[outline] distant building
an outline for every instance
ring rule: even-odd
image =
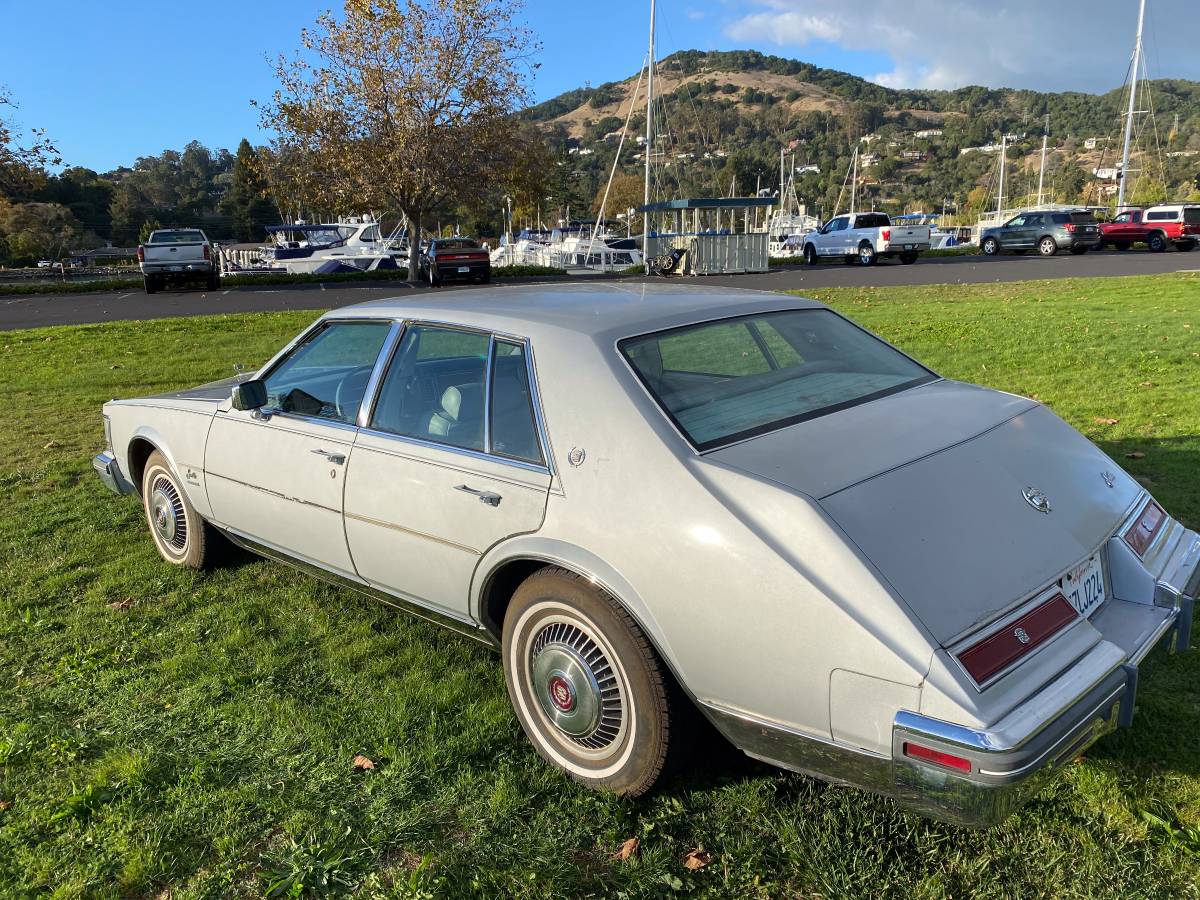
[[[935,137],[939,137],[943,135],[943,129],[938,129],[926,129],[917,131],[914,136],[919,139],[927,139]]]
[[[1084,140],[1084,148],[1088,150],[1095,150],[1100,140],[1098,137],[1090,137]]]
[[[798,175],[811,174],[820,174],[821,170],[819,166],[810,164],[796,167],[795,171]]]
[[[860,142],[863,143],[870,144],[880,139],[880,135],[875,133],[864,135],[860,138]]]
[[[860,163],[863,168],[871,167],[878,164],[880,160],[879,154],[869,153],[860,156]]]
[[[916,160],[918,161],[926,159],[926,154],[919,150],[910,149],[902,151],[901,156],[907,160]]]
[[[618,140],[622,137],[622,131],[613,131],[604,135],[602,139],[606,141],[615,139]]]
[[[1103,180],[1117,180],[1118,176],[1118,169],[1114,167],[1097,167],[1092,170],[1093,177]]]

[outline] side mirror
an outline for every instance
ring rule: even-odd
[[[259,409],[267,404],[267,393],[265,382],[261,380],[255,379],[243,382],[233,387],[231,397],[233,408],[241,411]]]

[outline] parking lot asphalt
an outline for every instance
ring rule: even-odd
[[[928,258],[908,266],[885,260],[872,267],[827,262],[815,267],[780,268],[761,274],[704,277],[691,283],[777,291],[843,287],[989,283],[1047,279],[1130,276],[1200,270],[1200,250],[1192,253],[1173,251],[1155,254],[1135,250],[1095,252],[1081,256],[1061,255],[1045,259],[1035,256],[971,256]],[[49,326],[248,312],[334,308],[380,298],[430,291],[426,286],[413,287],[400,282],[350,283],[232,287],[215,292],[184,289],[167,290],[148,297],[140,288],[123,291],[69,294],[0,295],[0,331]],[[446,287],[433,290],[505,290],[504,279],[487,286]],[[626,281],[635,283],[643,279],[632,277]]]

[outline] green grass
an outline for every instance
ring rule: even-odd
[[[89,456],[102,444],[98,407],[106,398],[161,391],[233,374],[233,363],[258,363],[314,317],[304,311],[0,333],[5,408],[0,454],[0,895],[212,897],[351,893],[366,897],[659,897],[678,893],[718,897],[1200,897],[1200,658],[1156,654],[1143,669],[1136,728],[1105,738],[1048,791],[995,831],[967,833],[901,813],[891,802],[718,755],[637,802],[589,793],[539,761],[510,712],[497,657],[481,647],[266,561],[242,560],[202,576],[159,562],[135,501],[107,496],[90,470]],[[1200,525],[1200,314],[1200,278],[1162,276],[985,286],[821,291],[817,295],[945,374],[1038,396],[1107,450],[1193,527]],[[688,872],[680,856],[701,845],[714,856],[707,868]],[[642,849],[626,863],[611,857],[624,840],[637,836]],[[356,771],[352,759],[361,752],[378,766]]]

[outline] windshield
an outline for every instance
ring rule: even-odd
[[[150,243],[157,244],[178,244],[204,242],[204,238],[201,232],[193,230],[187,231],[182,230],[178,231],[159,231],[152,234],[150,238]]]
[[[696,324],[620,341],[619,348],[657,402],[697,449],[706,450],[850,407],[937,379],[936,375],[878,339],[827,309],[772,312]]]

